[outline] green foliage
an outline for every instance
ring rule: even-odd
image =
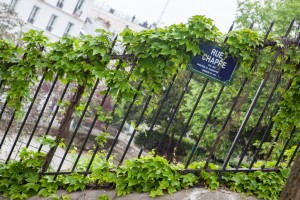
[[[236,21],[239,27],[248,27],[251,23],[255,23],[255,25],[259,30],[263,31],[267,30],[272,20],[275,19],[277,23],[275,24],[274,31],[278,34],[283,35],[285,32],[288,25],[293,18],[299,19],[300,14],[299,7],[300,9],[300,4],[298,0],[262,0],[264,1],[256,0],[238,0],[238,7],[236,17]]]
[[[40,137],[36,140],[40,143],[40,144],[48,146],[51,148],[57,146],[56,142],[55,141],[55,137],[48,135],[44,135]]]
[[[74,173],[64,176],[60,175],[54,180],[54,176],[46,175],[39,177],[39,171],[45,157],[44,153],[31,151],[23,148],[20,154],[20,161],[12,161],[7,164],[0,164],[0,192],[5,197],[12,199],[27,199],[32,196],[37,195],[44,197],[50,196],[57,199],[59,198],[55,194],[59,188],[65,188],[69,192],[84,190],[87,184],[96,182],[100,184],[113,183],[115,182],[116,174],[112,170],[114,166],[111,162],[106,160],[103,155],[97,155],[91,169],[93,173],[91,175],[87,176],[80,174]],[[62,198],[67,200],[67,196]],[[80,162],[79,166],[83,164]]]
[[[51,49],[46,56],[47,62],[48,67],[52,70],[48,72],[58,73],[59,77],[63,79],[68,82],[76,81],[80,85],[92,86],[95,80],[95,76],[101,76],[106,67],[110,60],[108,53],[111,46],[109,39],[109,34],[103,31],[99,36],[93,37],[89,35],[85,35],[78,38],[67,36],[69,37],[64,37],[58,42],[53,43],[50,45]]]
[[[242,69],[240,69],[249,73],[250,71],[250,67],[252,63],[256,57],[256,51],[258,47],[262,46],[263,39],[262,35],[257,32],[253,31],[249,29],[243,29],[236,31],[232,31],[227,34],[228,38],[227,43],[226,41],[226,46],[228,46],[228,53],[234,56],[240,63]]]
[[[150,192],[150,196],[153,197],[163,195],[166,190],[170,195],[182,188],[185,188],[193,185],[196,181],[197,177],[193,174],[182,175],[177,171],[181,168],[172,164],[168,164],[167,160],[163,158],[158,156],[154,157],[150,155],[150,156],[137,159],[133,160],[129,160],[125,161],[125,165],[122,166],[117,169],[117,173],[116,188],[118,196],[125,195],[130,193],[134,191],[141,192]]]
[[[218,177],[218,173],[214,172],[206,172],[203,168],[205,163],[203,162],[195,162],[191,164],[190,164],[188,168],[190,169],[199,170],[200,172],[199,176],[201,180],[205,183],[208,188],[212,190],[217,190],[219,187]],[[215,170],[220,169],[220,167],[215,165],[211,163],[209,165],[209,170]]]
[[[90,178],[92,182],[96,182],[100,184],[106,184],[115,183],[116,177],[116,173],[114,172],[115,166],[112,162],[111,160],[107,160],[105,156],[105,154],[100,155],[98,154],[95,159],[91,167],[92,174],[88,177]]]
[[[279,146],[282,145],[284,139],[288,137],[293,128],[299,128],[299,107],[300,103],[299,98],[299,61],[300,63],[299,54],[299,47],[289,42],[285,44],[276,36],[271,37],[276,42],[276,46],[273,48],[268,48],[268,51],[264,50],[260,52],[258,59],[258,64],[261,69],[267,69],[276,51],[282,51],[275,66],[276,70],[280,70],[283,69],[283,82],[287,83],[287,82],[291,81],[291,86],[287,88],[280,86],[277,92],[283,97],[283,101],[279,102],[280,108],[273,119],[274,121],[274,125],[272,131],[272,136],[275,137],[279,131],[282,133],[278,142]],[[261,1],[255,0],[249,0],[245,1],[238,1],[238,11],[236,20],[239,27],[248,27],[253,21],[255,24],[254,28],[264,32],[267,30],[272,20],[276,19],[272,32],[282,36],[286,33],[288,26],[294,17],[296,20],[293,26],[298,26],[300,13],[299,12],[300,5],[299,1],[295,0],[272,1],[268,0]],[[290,35],[291,38],[296,38],[299,30],[292,29]],[[267,142],[264,146],[269,146]],[[249,13],[253,13],[250,16]]]
[[[284,186],[288,173],[288,169],[281,169],[281,173],[256,171],[252,173],[247,173],[239,172],[234,174],[230,173],[224,174],[224,178],[229,186],[231,190],[241,193],[241,192],[245,192],[247,195],[251,195],[255,194],[258,198],[267,199],[278,199],[280,193]]]
[[[61,179],[58,179],[54,180],[54,178],[55,177],[46,175],[47,176],[43,176],[40,180],[39,183],[41,187],[39,191],[38,190],[38,195],[44,197],[51,196],[49,195],[55,194],[59,187],[62,186],[62,182]]]
[[[84,190],[87,184],[93,183],[97,183],[101,185],[110,184],[115,184],[118,196],[125,195],[134,191],[141,192],[149,192],[151,197],[162,195],[167,191],[170,195],[183,188],[188,188],[198,182],[204,182],[209,189],[214,190],[218,189],[220,184],[218,181],[218,173],[212,170],[219,170],[220,167],[211,163],[208,167],[209,172],[203,169],[205,163],[201,162],[194,162],[187,168],[198,171],[198,176],[192,173],[182,174],[179,172],[183,170],[183,166],[179,164],[169,164],[167,160],[161,157],[151,155],[137,159],[131,160],[127,160],[124,165],[120,167],[115,171],[115,167],[111,161],[105,159],[105,154],[97,154],[91,168],[92,173],[87,176],[80,174],[74,173],[67,175],[59,175],[56,179],[49,175],[39,176],[39,171],[45,155],[42,153],[30,151],[25,148],[20,153],[21,161],[14,161],[7,164],[0,164],[0,192],[5,197],[12,199],[27,199],[35,194],[44,197],[50,197],[55,200],[60,198],[55,194],[59,188],[64,188],[69,192]],[[259,171],[247,173],[224,173],[221,183],[229,186],[231,190],[239,192],[244,192],[249,195],[256,194],[259,198],[268,199],[277,199],[282,189],[289,174],[289,168],[282,168],[280,173]],[[262,167],[262,165],[269,167],[274,166],[275,162],[264,162],[266,163],[257,162],[254,167]],[[100,195],[98,199],[109,199],[107,195]],[[79,162],[79,165],[86,166],[86,162]],[[68,195],[60,197],[63,199],[69,199]],[[88,158],[84,158],[85,161],[90,159],[89,155]]]
[[[98,200],[109,200],[109,196],[105,194],[101,194],[103,195],[99,195]]]
[[[134,73],[131,77],[132,81],[138,79],[143,80],[143,86],[149,93],[153,89],[157,94],[161,89],[168,77],[170,77],[175,73],[178,68],[185,68],[184,64],[189,63],[192,56],[200,52],[200,51],[197,45],[201,42],[214,40],[220,34],[217,29],[217,28],[213,26],[213,21],[202,16],[195,16],[189,20],[188,24],[173,25],[163,29],[160,28],[156,30],[148,30],[134,33],[130,30],[125,30],[122,34],[124,46],[126,46],[127,53],[132,54],[137,60],[137,66],[135,69]]]
[[[1,54],[0,55],[1,62],[0,69],[0,78],[4,82],[8,89],[6,92],[7,98],[9,105],[15,107],[19,111],[22,105],[20,100],[26,101],[30,100],[30,87],[34,85],[38,79],[38,72],[44,67],[43,56],[43,52],[48,39],[43,36],[41,32],[31,30],[24,34],[23,40],[25,48],[21,48],[12,44],[12,43],[1,40],[0,41]],[[20,117],[20,111],[16,114]]]
[[[290,45],[286,54],[287,59],[286,63],[282,66],[285,74],[286,73],[285,77],[286,81],[291,81],[291,86],[287,89],[280,89],[279,91],[283,97],[283,101],[280,102],[280,108],[274,119],[275,124],[272,133],[273,137],[280,131],[283,133],[281,137],[286,138],[294,128],[299,129],[300,127],[300,123],[299,119],[300,115],[300,99],[299,101],[300,94],[299,85],[300,87],[299,65],[300,61],[299,48],[298,46]]]
[[[77,191],[80,189],[81,191],[84,190],[88,179],[85,175],[74,173],[73,173],[69,175],[64,177],[63,182],[64,186],[68,192]]]
[[[24,35],[25,47],[21,48],[3,40],[0,41],[1,58],[0,77],[4,84],[9,104],[19,111],[23,105],[20,100],[25,101],[30,100],[30,89],[38,80],[40,74],[44,73],[45,79],[50,81],[56,73],[64,83],[74,82],[78,85],[83,86],[84,90],[89,90],[97,78],[104,81],[109,88],[112,99],[118,102],[125,102],[131,100],[135,94],[139,92],[137,103],[141,103],[144,96],[152,93],[159,94],[164,86],[168,84],[168,79],[178,71],[184,69],[194,55],[201,54],[198,44],[203,42],[212,43],[218,43],[232,55],[240,65],[235,75],[235,80],[231,87],[226,88],[226,94],[236,94],[239,85],[245,77],[249,77],[249,86],[257,86],[270,64],[276,51],[281,53],[275,67],[275,71],[280,71],[282,65],[285,61],[283,79],[287,81],[292,78],[293,82],[289,90],[284,90],[281,86],[280,91],[284,98],[280,105],[280,109],[275,119],[275,132],[282,131],[286,134],[292,129],[294,125],[299,126],[298,92],[297,88],[299,84],[297,66],[299,62],[298,46],[291,44],[282,44],[280,36],[272,36],[271,40],[276,41],[276,46],[263,48],[263,37],[259,32],[248,29],[244,29],[232,31],[226,35],[222,35],[214,25],[212,20],[201,16],[194,16],[185,24],[180,24],[154,30],[147,30],[136,33],[130,30],[125,30],[122,34],[122,45],[126,47],[126,54],[122,56],[118,55],[111,51],[112,45],[110,34],[102,30],[94,37],[87,35],[78,38],[70,37],[63,37],[60,41],[49,44],[41,32],[31,31]],[[228,103],[215,110],[217,114],[213,114],[211,122],[216,119],[217,115],[222,116],[217,122],[223,121],[228,109]],[[220,125],[216,123],[209,123],[210,134],[203,134],[209,141],[213,140]],[[211,83],[211,93],[202,97],[210,103],[213,102],[215,94],[220,86]],[[239,123],[246,109],[233,113],[234,126]],[[187,118],[186,111],[189,111],[192,104],[187,103],[185,108],[181,109],[179,119]],[[206,105],[195,115],[202,119],[211,107]],[[248,97],[252,98],[255,92],[254,87],[241,96],[247,102]],[[229,103],[234,96],[222,95],[220,101]],[[112,120],[108,116],[104,115],[103,111],[99,111],[99,120]],[[143,93],[137,91],[136,86],[142,80]],[[251,129],[256,118],[250,118],[251,125],[247,125],[246,129]],[[219,43],[225,36],[229,38],[226,43]],[[285,117],[289,113],[288,123],[284,123]],[[175,131],[171,130],[172,138],[176,135]],[[252,70],[252,64],[256,59],[256,64]],[[128,69],[135,64],[133,71]],[[291,0],[289,6],[294,5]],[[188,98],[185,102],[192,102]],[[191,124],[195,124],[196,117]],[[267,4],[273,5],[269,0]],[[262,96],[269,94],[264,92]],[[259,102],[265,102],[262,98]],[[80,103],[77,109],[81,108]],[[194,94],[195,90],[190,92]]]
[[[113,100],[125,102],[131,100],[138,92],[136,88],[138,82],[142,80],[143,95],[141,91],[137,102],[141,103],[145,95],[151,93],[159,94],[164,85],[168,84],[169,78],[189,64],[192,57],[197,54],[201,54],[198,44],[204,42],[212,42],[219,43],[223,37],[211,20],[202,16],[195,16],[189,20],[187,24],[174,25],[161,29],[144,31],[136,33],[126,29],[122,34],[122,43],[126,48],[127,55],[122,56],[111,53],[112,42],[109,33],[102,31],[95,37],[84,35],[79,38],[69,37],[64,37],[60,41],[50,44],[41,32],[33,31],[24,34],[24,47],[20,47],[6,41],[0,40],[0,76],[9,105],[14,107],[17,111],[17,116],[21,116],[22,102],[30,101],[30,90],[38,81],[43,73],[46,81],[53,80],[54,73],[58,75],[60,80],[65,83],[74,82],[85,90],[89,90],[97,79],[105,81]],[[86,182],[97,180],[101,183],[116,183],[118,195],[128,194],[134,190],[141,192],[150,192],[151,197],[162,195],[165,190],[170,194],[180,189],[195,184],[196,176],[192,174],[180,175],[180,166],[169,165],[164,158],[151,156],[129,161],[123,166],[118,169],[116,174],[110,171],[114,166],[101,155],[97,158],[100,164],[92,166],[93,172],[90,176],[84,176],[76,173],[66,176],[60,176],[55,180],[50,176],[44,176],[39,180],[38,173],[44,155],[24,150],[20,153],[21,160],[0,165],[0,174],[1,178],[0,191],[7,197],[14,199],[25,199],[34,194],[45,196],[55,193],[58,188],[63,185],[70,191],[84,189]],[[278,96],[282,96],[283,100],[279,102],[275,101],[272,105],[278,104],[280,108],[274,119],[273,137],[279,132],[283,133],[278,143],[282,143],[294,127],[299,129],[300,97],[299,87],[300,83],[299,68],[300,59],[299,48],[297,44],[280,42],[281,37],[275,35],[270,39],[277,44],[271,47],[263,47],[263,36],[255,30],[243,29],[229,32],[227,43],[220,44],[237,60],[240,65],[233,84],[225,89],[227,94],[221,96],[221,107],[217,107],[208,124],[208,133],[204,133],[205,141],[199,144],[207,150],[209,142],[214,140],[220,128],[219,122],[223,121],[234,97],[228,94],[237,94],[237,89],[246,76],[249,80],[241,97],[245,106],[249,104],[255,93],[254,86],[258,85],[269,67],[277,51],[280,55],[274,62],[274,72],[282,72],[282,79],[284,83],[291,81],[291,87],[285,88],[282,83],[277,92]],[[277,174],[267,175],[261,172],[257,172],[248,177],[244,174],[240,174],[227,178],[232,189],[254,193],[265,199],[264,192],[272,198],[278,195],[283,182]],[[210,83],[210,91],[203,96],[204,104],[191,122],[191,126],[197,123],[202,124],[209,111],[211,105],[220,86],[214,83]],[[239,106],[238,110],[234,111],[229,132],[235,130],[245,114],[245,107]],[[216,174],[210,174],[201,169],[200,176],[211,189],[217,189]],[[186,100],[186,106],[181,109],[182,116],[186,118],[193,101],[192,97],[198,92],[192,88],[191,95]],[[283,4],[266,0],[269,10],[274,7],[282,12]],[[251,131],[258,115],[255,111],[254,117],[250,119],[245,131]],[[52,147],[60,142],[53,143],[53,139],[46,137],[42,138],[41,142]],[[96,137],[100,145],[105,142],[105,134]],[[268,93],[263,92],[258,104],[262,105]],[[78,167],[87,167],[87,159],[82,159]],[[288,9],[297,5],[295,1],[289,0]],[[197,129],[192,129],[191,138],[196,138]],[[109,120],[108,116],[99,114],[100,120]],[[200,83],[193,83],[195,88],[204,83],[200,79]],[[132,65],[136,65],[133,71],[128,70]],[[255,11],[259,11],[259,3],[255,1],[257,6]],[[250,186],[243,185],[244,178]],[[260,16],[259,13],[251,15],[253,17]],[[78,101],[78,110],[82,109]],[[224,141],[230,139],[228,134]],[[173,139],[176,132],[172,132]],[[271,82],[268,86],[275,85]],[[273,187],[278,187],[272,192]]]
[[[39,181],[40,177],[39,176],[38,171],[42,163],[43,159],[45,155],[42,153],[30,151],[25,148],[23,148],[20,153],[20,157],[21,161],[12,161],[6,164],[0,164],[0,193],[2,193],[4,197],[8,197],[12,199],[27,199],[31,196],[36,194],[41,188]]]
[[[220,98],[208,123],[199,145],[200,148],[209,149],[211,144],[216,138],[218,134],[222,134],[221,143],[216,152],[218,159],[224,159],[223,152],[227,152],[229,147],[228,145],[232,139],[230,135],[236,133],[247,111],[254,96],[261,81],[272,64],[274,67],[274,73],[280,73],[283,69],[282,81],[277,90],[267,111],[264,116],[271,116],[270,110],[274,109],[276,104],[279,104],[280,108],[273,119],[274,123],[271,136],[275,137],[279,131],[281,132],[278,149],[282,145],[294,127],[299,128],[299,122],[300,104],[298,91],[299,63],[299,47],[291,43],[282,43],[276,35],[269,39],[278,43],[274,46],[263,47],[263,35],[259,32],[248,29],[244,29],[229,32],[227,35],[229,40],[224,44],[220,44],[239,62],[239,66],[235,74],[235,78],[230,86],[226,87]],[[217,94],[221,86],[216,83],[209,82],[200,102],[190,123],[190,137],[196,139],[200,130],[202,128]],[[204,80],[191,81],[191,89],[186,96],[184,105],[180,109],[181,114],[187,119],[194,105],[195,100],[200,91]],[[245,132],[251,132],[255,127],[270,92],[270,90],[264,89],[261,94],[251,115],[245,128]],[[236,96],[241,84],[246,77],[248,80],[240,96],[225,129],[221,130],[222,123],[224,122]],[[272,88],[276,79],[272,73],[271,76],[266,84],[266,88]],[[264,117],[259,126],[263,131],[268,122],[268,117]],[[286,88],[288,81],[292,81],[290,87]],[[270,147],[270,143],[265,143],[266,149]],[[259,132],[254,139],[260,139]],[[275,55],[276,52],[280,53],[276,59]],[[247,138],[247,133],[242,135]],[[279,97],[283,96],[283,102]],[[204,156],[196,154],[196,156]]]
[[[68,194],[62,194],[61,199],[64,200],[70,200],[70,195]]]
[[[95,139],[100,147],[103,147],[106,142],[106,138],[110,135],[109,134],[108,132],[101,132]]]

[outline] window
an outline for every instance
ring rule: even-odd
[[[53,25],[57,18],[57,16],[56,15],[52,15],[50,19],[46,28],[47,31],[51,32],[53,28]]]
[[[57,5],[57,7],[62,8],[63,6],[63,4],[64,0],[58,0]]]
[[[81,9],[84,2],[84,0],[78,0],[77,4],[76,5],[73,13],[77,15],[80,13],[81,15]]]
[[[9,7],[11,10],[15,10],[15,8],[18,2],[18,0],[12,0],[9,6]]]
[[[111,8],[109,11],[109,12],[113,14],[115,11],[115,10]]]
[[[67,26],[63,35],[64,36],[68,35],[70,31],[74,24],[70,22],[68,22]]]
[[[32,10],[28,19],[28,22],[33,24],[34,22],[34,18],[35,18],[37,13],[39,9],[39,7],[35,6],[32,8]]]

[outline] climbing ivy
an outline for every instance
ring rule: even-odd
[[[147,91],[153,91],[158,93],[166,82],[165,81],[174,74],[179,68],[184,69],[194,55],[199,54],[200,52],[198,44],[202,42],[214,41],[220,34],[217,28],[213,26],[213,20],[201,16],[196,16],[191,18],[188,24],[180,24],[154,30],[147,30],[139,32],[134,32],[128,29],[121,34],[124,46],[126,46],[127,53],[136,58],[136,65],[134,73],[131,77],[131,80],[143,80],[143,85]]]
[[[75,82],[82,87],[82,92],[92,87],[97,78],[105,81],[110,88],[110,93],[115,100],[130,100],[137,91],[135,87],[140,79],[145,93],[159,93],[166,81],[180,69],[184,69],[194,55],[201,53],[198,44],[205,42],[214,42],[222,46],[238,61],[240,66],[235,75],[237,80],[242,77],[251,77],[251,73],[258,72],[262,75],[268,69],[269,63],[273,58],[275,52],[280,52],[280,57],[276,63],[283,66],[283,79],[292,79],[292,86],[287,90],[282,92],[284,99],[280,104],[280,111],[275,119],[277,129],[287,130],[286,126],[300,125],[297,121],[299,101],[297,97],[298,77],[299,52],[297,43],[281,42],[280,36],[273,36],[268,39],[274,45],[264,45],[263,35],[259,32],[248,29],[235,30],[223,36],[214,25],[212,20],[201,16],[194,16],[185,24],[172,25],[168,27],[136,32],[126,29],[122,34],[122,45],[126,47],[125,55],[119,55],[111,50],[113,41],[109,33],[103,30],[99,31],[99,36],[84,35],[78,38],[68,36],[61,39],[57,42],[51,43],[39,32],[32,30],[24,34],[23,40],[25,44],[23,48],[15,46],[11,43],[0,40],[1,55],[0,78],[5,86],[8,103],[21,111],[22,102],[30,100],[30,89],[36,82],[41,74],[44,74],[46,80],[53,80],[56,73],[63,82]],[[281,123],[285,117],[283,113],[289,113],[289,123]],[[251,68],[253,61],[260,64],[256,71]],[[228,37],[226,43],[220,43],[224,37]],[[133,65],[136,65],[131,73],[128,67]],[[289,63],[282,62],[289,57]]]
[[[286,47],[285,55],[287,60],[285,64],[282,65],[284,76],[286,82],[290,82],[290,87],[286,89],[287,88],[280,88],[279,91],[283,97],[283,100],[279,103],[280,108],[278,112],[274,118],[274,127],[272,131],[274,138],[278,131],[280,131],[283,133],[281,137],[288,137],[289,134],[294,127],[299,128],[300,126],[300,103],[299,99],[300,95],[300,74],[299,76],[300,61],[299,46],[294,45],[290,45]]]
[[[155,157],[151,155],[150,156],[137,159],[133,160],[126,160],[124,165],[118,168],[117,170],[116,189],[119,196],[128,194],[134,191],[141,192],[149,192],[151,197],[159,196],[163,195],[166,190],[170,195],[183,188],[186,188],[193,185],[196,182],[197,178],[194,174],[181,175],[178,171],[181,167],[173,164],[169,165],[167,160],[159,156]]]
[[[289,173],[289,168],[282,168],[280,173],[259,171],[247,173],[224,173],[221,182],[218,182],[218,173],[213,171],[221,168],[211,163],[207,171],[203,170],[204,162],[197,162],[193,163],[185,170],[181,164],[168,163],[166,159],[162,157],[150,155],[136,159],[128,160],[115,171],[112,161],[106,160],[104,154],[98,154],[91,168],[91,174],[86,175],[75,173],[64,175],[59,175],[55,178],[51,175],[47,175],[39,176],[40,168],[45,157],[45,153],[36,152],[23,148],[20,153],[20,161],[11,161],[6,164],[0,164],[0,194],[11,199],[27,199],[32,196],[37,195],[43,197],[51,197],[51,199],[60,199],[56,194],[58,189],[65,189],[69,192],[82,191],[88,186],[93,187],[109,186],[116,189],[118,196],[126,195],[135,191],[140,192],[148,192],[151,197],[160,196],[166,193],[171,194],[181,189],[191,187],[198,183],[204,183],[206,187],[212,190],[218,189],[221,184],[228,187],[232,190],[240,193],[244,192],[248,195],[258,195],[259,198],[268,199],[277,199]],[[86,161],[90,159],[89,155],[82,158],[83,162],[79,166],[85,167]],[[260,163],[259,165],[273,166],[273,163]],[[63,200],[67,196],[61,196]],[[98,197],[101,199],[106,197]]]
[[[43,75],[46,81],[52,81],[56,74],[63,83],[75,82],[77,86],[73,98],[64,115],[55,143],[59,143],[67,127],[73,113],[80,103],[80,99],[85,91],[90,89],[97,79],[102,80],[110,87],[110,95],[117,101],[130,101],[138,91],[136,87],[142,80],[143,95],[147,93],[159,93],[169,78],[181,69],[185,69],[194,55],[201,54],[198,44],[205,42],[217,43],[228,51],[239,63],[235,81],[241,81],[245,77],[251,78],[252,73],[263,77],[274,59],[274,70],[281,73],[284,82],[291,82],[290,87],[286,88],[283,83],[278,90],[283,98],[279,105],[279,110],[274,119],[273,135],[280,131],[284,133],[282,137],[287,136],[291,129],[300,127],[299,119],[300,99],[299,87],[300,83],[299,72],[300,58],[298,41],[273,35],[265,42],[261,33],[249,29],[245,29],[233,31],[226,35],[222,35],[217,28],[213,25],[213,21],[203,16],[195,16],[190,19],[187,24],[180,24],[154,30],[147,30],[136,33],[128,29],[121,34],[121,42],[127,51],[121,56],[112,50],[113,42],[109,33],[105,31],[100,31],[98,36],[85,35],[78,38],[67,36],[54,43],[48,43],[48,39],[43,36],[42,32],[30,31],[24,34],[24,48],[0,39],[0,79],[6,94],[9,105],[14,107],[17,111],[21,111],[23,102],[31,101],[30,90]],[[1,191],[7,195],[21,195],[14,198],[27,198],[27,191],[39,191],[41,195],[45,195],[56,190],[59,184],[55,181],[66,184],[69,191],[84,188],[85,179],[83,175],[73,174],[65,178],[54,180],[47,176],[39,180],[44,188],[40,190],[35,184],[37,180],[27,180],[28,174],[20,177],[13,176],[15,165],[28,167],[28,173],[32,174],[37,171],[41,163],[33,163],[24,156],[21,162],[11,163],[1,166],[6,181],[1,182]],[[184,178],[171,167],[166,169],[171,174],[178,178],[174,186],[167,178],[158,188],[154,186],[146,191],[153,191],[151,196],[160,195],[166,188],[170,193],[185,186],[181,181],[186,180],[188,185],[193,182],[192,174]],[[124,178],[117,183],[117,187],[126,187],[126,193],[134,189],[143,190],[138,179],[133,183],[128,166],[119,169],[117,176]],[[151,164],[165,162],[156,158],[151,159],[137,160],[136,162]],[[28,188],[17,189],[14,182],[26,182]],[[44,170],[49,164],[53,148],[45,159],[47,163],[43,165]],[[210,180],[206,174],[202,173],[203,179]],[[98,171],[102,169],[110,169],[108,165],[104,165]],[[127,166],[135,165],[133,161],[128,161]],[[221,42],[227,36],[227,43]],[[237,90],[233,86],[227,90]],[[16,193],[20,190],[26,192]],[[164,177],[152,177],[159,179]],[[84,181],[78,181],[79,177]],[[108,179],[98,179],[104,181]]]
[[[21,48],[17,46],[14,46],[11,42],[0,40],[0,44],[1,52],[0,57],[1,61],[0,70],[0,78],[8,89],[6,91],[7,98],[9,105],[14,107],[18,112],[22,106],[21,100],[23,101],[30,100],[30,89],[37,82],[39,73],[42,73],[44,64],[43,59],[44,55],[43,52],[48,39],[43,36],[41,32],[31,30],[23,34],[24,35],[23,39],[25,47]],[[20,112],[17,113],[21,114]]]

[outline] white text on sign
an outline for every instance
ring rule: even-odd
[[[210,54],[211,55],[205,54],[202,56],[202,60],[207,61],[207,62],[212,64],[214,65],[218,65],[216,66],[221,67],[225,69],[225,68],[227,64],[228,63],[223,61],[224,59],[224,53],[218,50],[214,49],[213,48]]]

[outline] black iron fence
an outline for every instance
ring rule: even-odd
[[[81,101],[82,111],[74,113],[69,130],[64,142],[65,146],[57,148],[49,169],[44,170],[43,174],[62,174],[75,172],[82,173],[90,173],[91,165],[95,160],[97,153],[104,151],[107,160],[113,158],[113,162],[118,166],[126,160],[142,156],[153,150],[156,155],[165,156],[169,161],[181,162],[187,169],[191,162],[203,162],[205,170],[211,170],[209,164],[213,163],[223,166],[216,170],[222,172],[229,171],[233,172],[262,170],[263,171],[278,171],[281,162],[285,161],[290,167],[300,146],[299,130],[294,128],[291,133],[284,133],[289,136],[285,138],[280,137],[281,131],[275,136],[271,135],[271,130],[273,126],[273,118],[278,111],[282,96],[276,91],[279,86],[289,88],[292,80],[288,81],[282,79],[282,70],[273,70],[280,52],[276,52],[263,78],[253,73],[252,77],[234,81],[230,87],[222,85],[188,71],[178,71],[164,88],[160,95],[145,95],[138,93],[133,97],[132,102],[113,101],[109,94],[110,90],[102,80],[97,80],[92,90],[87,92]],[[9,107],[6,98],[5,88],[0,81],[0,159],[4,162],[14,159],[18,159],[18,154],[21,148],[26,147],[33,150],[47,152],[49,147],[42,145],[36,139],[43,135],[53,135],[57,130],[64,111],[65,105],[71,98],[75,86],[71,83],[65,84],[59,81],[57,77],[50,83],[44,81],[44,76],[40,76],[39,82],[32,90],[32,102],[23,102],[22,109],[25,115],[21,116],[14,109]],[[114,119],[108,121],[101,120],[96,108],[102,106]],[[97,143],[97,135],[104,132],[108,132],[107,141],[103,147]],[[285,37],[293,30],[293,21],[288,28]],[[265,42],[272,29],[273,23],[265,34]],[[142,79],[136,86],[138,91],[142,91]],[[260,64],[254,61],[252,67],[258,69]],[[273,161],[273,165],[269,166],[265,161]],[[141,104],[135,105],[138,100]],[[101,91],[105,91],[104,95]]]

